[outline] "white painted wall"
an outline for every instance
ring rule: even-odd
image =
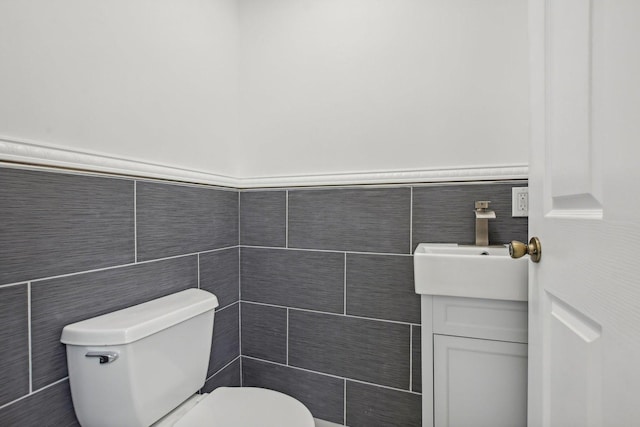
[[[77,150],[244,178],[522,164],[527,164],[528,101],[526,0],[55,0],[4,0],[0,2],[0,137],[31,140]]]
[[[240,0],[240,77],[243,154],[241,173],[245,176],[261,176],[413,169],[483,165],[526,164],[528,145],[528,58],[526,0]]]
[[[0,4],[0,135],[161,164],[234,175],[238,160],[237,57],[237,4],[235,0],[27,0],[2,0]]]

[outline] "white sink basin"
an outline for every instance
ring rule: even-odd
[[[528,257],[517,259],[510,258],[507,246],[469,246],[453,244],[427,244],[423,243],[418,245],[414,253],[414,262],[415,284],[416,293],[432,295],[439,295],[519,301],[528,301]]]

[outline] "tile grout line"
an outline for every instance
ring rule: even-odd
[[[347,313],[347,254],[345,251],[344,256],[344,265],[343,292],[343,301],[344,306],[343,309],[343,314],[346,315]]]
[[[136,263],[127,263],[87,270],[45,277],[41,277],[19,282],[2,285],[0,285],[0,288],[21,285],[30,282],[38,282],[47,280],[56,279],[78,275],[98,272],[127,267],[131,267],[140,264],[145,264],[169,260],[196,255],[199,253],[211,253],[235,248],[239,248],[239,244],[238,245],[230,246],[203,251],[177,255],[143,261],[140,261]]]
[[[409,390],[413,390],[413,385],[412,381],[413,377],[413,326],[410,326],[410,333],[409,354]]]
[[[1,285],[0,284],[0,289],[5,288],[16,286],[24,285],[25,284],[29,282],[30,281],[23,281],[21,282],[12,283]]]
[[[347,381],[345,377],[343,380],[343,425],[347,426]]]
[[[200,255],[198,252],[197,257],[197,275],[198,289],[201,289],[200,278]]]
[[[239,363],[239,376],[240,374],[239,383],[242,388],[243,382],[243,374],[242,351],[242,305],[241,300],[242,290],[242,278],[241,259],[242,255],[241,246],[242,227],[241,222],[242,205],[241,201],[242,197],[242,192],[238,190],[238,249],[237,247],[238,255],[238,266],[237,264],[238,272],[238,337]]]
[[[239,326],[238,331],[239,353],[242,357],[242,306],[241,291],[242,283],[241,276],[242,272],[241,267],[241,260],[242,252],[239,246],[238,249],[238,308],[239,306],[238,315],[238,324]],[[242,387],[242,359],[240,362],[240,384]]]
[[[240,245],[233,245],[229,246],[226,246],[218,248],[203,250],[196,252],[189,253],[181,255],[177,255],[168,257],[154,259],[146,261],[141,261],[140,263],[152,262],[154,261],[174,258],[191,255],[200,254],[205,254],[223,251],[240,247]]]
[[[349,314],[338,313],[295,307],[290,307],[282,305],[267,303],[260,302],[247,300],[241,300],[242,303],[245,303],[270,307],[285,308],[298,311],[337,316],[358,319],[382,322],[404,325],[415,326],[421,326],[421,324],[394,320],[388,319],[384,319],[360,316]]]
[[[55,381],[34,391],[24,395],[14,400],[1,405],[0,406],[0,410],[1,410],[28,398],[41,392],[45,390],[55,386],[69,379],[69,377],[67,376],[63,378]]]
[[[32,315],[31,296],[31,282],[27,282],[27,297],[28,335],[28,351],[29,355],[28,362],[29,386],[29,394],[33,393],[33,369],[32,342],[32,323],[31,319]]]
[[[286,324],[286,365],[289,366],[289,315],[290,311],[288,307],[286,310],[286,317],[287,315]]]
[[[306,248],[284,247],[269,246],[251,245],[246,245],[242,244],[238,246],[243,248],[262,249],[275,249],[279,250],[302,251],[310,252],[331,253],[336,253],[340,254],[344,253],[360,255],[370,255],[393,256],[412,257],[414,254],[406,253],[392,253],[376,252],[354,251],[320,249]]]
[[[288,240],[289,234],[289,190],[286,190],[285,199],[285,248],[289,248],[289,242]]]
[[[235,301],[225,306],[220,308],[216,308],[215,312],[216,314],[224,310],[237,304],[240,305],[240,301]]]
[[[236,361],[242,356],[239,355],[237,356],[229,362],[219,369],[205,380],[205,382],[208,381],[235,362]]]
[[[356,383],[382,388],[395,391],[407,393],[415,395],[422,395],[422,393],[415,392],[410,390],[398,388],[361,380],[341,376],[324,372],[316,371],[309,369],[300,367],[293,365],[288,366],[281,363],[246,355],[242,358],[279,366],[324,376],[342,380],[350,381]]]
[[[238,304],[238,345],[239,354],[241,357],[242,353],[242,304],[240,300],[237,302]]]
[[[413,250],[413,240],[412,242],[413,234],[413,187],[414,186],[410,187],[410,213],[409,217],[410,233],[409,238],[410,242],[409,249],[409,254],[411,254]]]
[[[138,263],[138,257],[137,253],[138,249],[137,244],[137,180],[134,180],[134,193],[133,191],[134,199],[134,253],[134,263]]]

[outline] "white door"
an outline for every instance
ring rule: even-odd
[[[530,235],[539,237],[542,245],[542,258],[539,264],[530,263],[530,332],[528,417],[530,426],[586,427],[591,426],[621,427],[640,426],[640,189],[640,87],[640,0],[530,0],[530,29],[532,100],[532,128],[530,171]]]

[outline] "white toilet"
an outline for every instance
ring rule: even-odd
[[[63,330],[61,340],[66,346],[71,393],[77,418],[83,427],[157,427],[311,427],[315,425],[311,414],[305,406],[294,398],[278,392],[259,388],[221,387],[208,394],[195,394],[205,384],[213,329],[214,310],[218,305],[217,298],[211,293],[198,289],[190,289],[119,311],[68,325]]]

